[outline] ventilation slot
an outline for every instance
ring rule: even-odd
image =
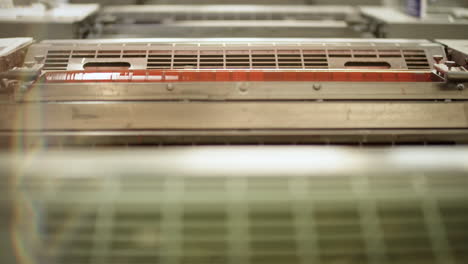
[[[63,263],[80,264],[103,263],[127,264],[132,263],[146,264],[170,262],[192,264],[248,262],[252,264],[325,263],[367,264],[378,258],[378,263],[419,264],[440,264],[437,254],[453,257],[452,264],[465,264],[468,257],[468,214],[467,177],[463,170],[410,174],[397,171],[378,171],[367,174],[321,174],[313,176],[287,174],[282,176],[258,175],[245,176],[232,174],[185,176],[164,177],[155,170],[139,169],[107,177],[93,177],[92,171],[70,177],[46,177],[54,174],[40,171],[45,177],[25,175],[14,189],[36,201],[32,212],[30,203],[17,203],[18,222],[27,224],[40,232],[18,229],[18,235],[36,247],[27,248],[35,253],[40,263]]]
[[[390,193],[398,191],[411,191],[413,186],[412,183],[412,177],[397,175],[381,175],[374,177],[368,177],[369,186],[372,192],[377,193],[384,193],[382,192]]]
[[[252,53],[252,68],[275,68],[277,67],[276,60],[275,51],[271,50],[264,50],[266,51],[258,50],[253,50]]]
[[[92,71],[99,70],[126,70],[130,69],[131,65],[130,63],[126,62],[89,62],[85,64],[84,63],[83,68],[86,70],[94,70]]]
[[[74,50],[72,54],[72,58],[95,58],[96,52],[93,50]]]
[[[110,219],[109,224],[113,223],[111,227],[111,232],[112,240],[105,243],[110,243],[109,250],[106,263],[114,263],[118,264],[131,263],[159,263],[161,253],[159,249],[164,246],[168,240],[163,237],[161,225],[161,217],[160,208],[156,205],[149,206],[142,204],[122,204],[115,207],[118,208],[114,213],[113,218]]]
[[[190,69],[199,67],[198,66],[198,52],[196,51],[176,51],[174,55],[174,59],[173,66],[174,69],[182,69],[186,68]]]
[[[331,58],[344,58],[351,57],[351,50],[328,50],[328,56]]]
[[[313,203],[313,208],[312,221],[315,222],[315,226],[317,237],[318,250],[321,263],[367,263],[365,244],[362,232],[360,215],[357,204],[353,202],[338,202],[325,201]]]
[[[424,50],[404,50],[403,52],[404,56],[408,69],[430,69],[430,66],[427,60],[427,58]]]
[[[395,263],[409,264],[416,263],[426,263],[428,264],[435,263],[435,258],[421,205],[418,201],[406,201],[404,202],[390,201],[380,202],[377,205],[378,214],[380,218],[380,222],[384,243],[387,249],[387,258]]]
[[[329,191],[349,193],[352,191],[351,184],[349,180],[349,177],[331,177],[323,178],[317,177],[315,178],[311,178],[308,183],[308,186],[311,192],[315,193],[318,192],[327,192]]]
[[[226,190],[226,180],[222,178],[217,178],[205,177],[207,178],[201,177],[199,177],[195,179],[193,178],[186,178],[184,182],[184,191],[193,194],[204,194],[212,192],[217,193],[218,192],[224,193]]]
[[[171,51],[157,50],[150,50],[148,56],[147,69],[171,69],[172,57],[172,53]]]
[[[355,58],[376,58],[377,56],[377,54],[375,50],[353,50],[353,54]]]
[[[468,200],[452,199],[454,200],[446,200],[440,201],[440,210],[445,228],[449,244],[450,244],[455,261],[456,264],[464,264],[468,258],[468,228],[467,230],[468,222]],[[464,186],[466,187],[466,183]]]
[[[121,56],[121,50],[99,50],[97,54],[97,58],[120,58]]]
[[[305,68],[328,68],[328,61],[327,57],[326,52],[325,50],[303,50],[303,52],[304,64]]]
[[[243,50],[235,50],[229,51],[230,50],[226,51],[226,67],[229,68],[242,68],[246,69],[250,68],[250,58],[249,51],[247,50],[241,51]]]
[[[46,255],[42,257],[56,260],[55,263],[83,264],[87,264],[91,263],[93,246],[93,241],[95,234],[96,210],[90,210],[90,208],[80,208],[84,206],[74,205],[66,207],[65,206],[49,205],[49,209],[45,215],[46,223],[43,227],[44,233],[44,243],[48,247],[41,253]]]
[[[183,14],[185,13],[173,14],[162,14],[164,13],[157,14],[152,18],[138,18],[136,23],[153,23],[163,21],[181,21],[192,20],[203,21],[240,20],[246,20],[250,21],[261,20],[320,20],[324,18],[324,16],[319,14],[313,14],[294,12],[286,13],[246,12],[240,12],[218,13],[205,12],[201,13],[191,13]],[[339,14],[332,14],[334,15],[327,14],[327,17],[343,20],[344,19],[343,15]]]
[[[388,69],[392,66],[388,63],[386,62],[382,62],[362,61],[351,61],[345,63],[345,68],[352,69]]]
[[[452,175],[448,175],[445,177],[437,177],[437,175],[430,175],[426,176],[427,179],[427,183],[431,189],[431,190],[438,191],[447,191],[451,190],[464,191],[466,187],[467,185],[468,187],[468,177],[466,177],[466,174],[450,174]]]
[[[282,51],[278,51],[278,67],[281,68],[303,68],[302,59],[301,55],[300,50],[280,50]]]
[[[380,58],[400,58],[402,57],[401,52],[401,50],[379,50],[378,53]]]
[[[44,65],[44,70],[66,70],[68,65],[70,55],[71,51],[69,50],[51,50],[49,51],[48,51]]]
[[[200,54],[200,68],[209,68],[220,69],[224,68],[224,58],[223,51],[201,51]]]
[[[228,240],[228,228],[227,224],[228,215],[224,206],[213,205],[209,206],[188,205],[190,206],[184,206],[184,211],[182,215],[182,233],[183,241],[181,245],[183,253],[181,257],[181,262],[188,264],[222,263],[226,263],[229,249]]]
[[[296,239],[296,232],[294,222],[295,219],[290,207],[288,204],[277,204],[273,205],[265,204],[251,204],[248,216],[250,238],[250,263],[269,263],[273,264],[290,263],[299,263],[298,254],[298,247]]]
[[[125,50],[122,57],[125,58],[146,58],[146,51],[144,50]]]

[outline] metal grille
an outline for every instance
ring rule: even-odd
[[[430,69],[430,66],[428,61],[424,50],[403,50],[403,53],[408,69]]]
[[[165,6],[167,5],[153,6],[149,5],[144,7],[138,6],[125,6],[123,7],[115,6],[104,8],[102,12],[104,16],[113,16],[127,23],[130,21],[134,23],[164,23],[176,21],[231,20],[295,20],[344,20],[355,14],[355,10],[347,6],[324,6],[318,7],[300,6],[296,7],[292,6],[241,6],[237,5],[223,6],[216,5],[198,6]]]
[[[299,69],[319,68],[328,69],[331,61],[346,59],[348,60],[368,58],[384,62],[389,59],[401,59],[401,50],[372,50],[364,49],[360,50],[316,49],[294,49],[280,49],[262,50],[250,49],[242,50],[238,49],[234,50],[225,49],[221,50],[165,50],[75,50],[71,51],[65,50],[48,50],[44,70],[66,70],[69,64],[70,54],[73,59],[106,59],[137,59],[144,59],[146,63],[146,69],[182,69],[186,68],[207,69],[254,69],[263,68],[286,69],[290,68]],[[403,51],[407,69],[431,69],[423,50],[416,52]]]
[[[468,256],[468,214],[467,173],[446,171],[432,172],[389,171],[326,173],[297,176],[291,175],[245,175],[234,173],[236,177],[226,177],[233,172],[218,168],[218,176],[184,176],[184,173],[167,175],[157,170],[144,170],[149,164],[140,166],[103,177],[94,177],[95,171],[76,173],[68,178],[55,178],[33,172],[22,180],[20,190],[33,200],[38,210],[34,220],[43,232],[36,254],[48,263],[86,264],[97,263],[253,263],[278,263],[413,263],[463,264]],[[106,164],[102,172],[110,171]]]
[[[130,63],[132,69],[250,69],[264,68],[269,69],[335,69],[346,68],[348,64],[365,68],[365,62],[375,63],[369,66],[389,65],[391,69],[413,69],[426,70],[432,67],[428,59],[435,55],[444,55],[443,46],[421,42],[403,42],[393,41],[385,42],[361,41],[326,42],[316,41],[291,41],[287,42],[269,41],[245,42],[241,41],[173,42],[151,42],[151,40],[143,40],[135,42],[112,42],[108,43],[104,40],[84,41],[46,41],[42,43],[33,45],[29,50],[27,60],[33,61],[35,56],[46,56],[45,70],[82,70],[85,63],[90,62],[125,62]]]
[[[44,70],[66,70],[68,66],[69,61],[71,52],[70,50],[49,50],[47,53],[46,59],[44,65]],[[94,57],[94,53],[93,51],[91,55],[88,53],[82,53],[74,50],[72,58],[77,58]]]

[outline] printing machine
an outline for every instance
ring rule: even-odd
[[[43,139],[52,144],[131,144],[266,143],[344,143],[351,144],[440,143],[451,144],[467,142],[468,120],[466,115],[468,91],[466,84],[466,53],[454,52],[447,53],[444,45],[423,40],[362,39],[152,39],[60,40],[43,41],[30,46],[25,59],[25,66],[3,73],[3,79],[13,79],[3,94],[4,102],[0,107],[0,129],[5,143],[33,144]],[[459,46],[467,42],[457,42]]]
[[[329,38],[318,38],[326,28],[319,21],[341,22],[351,25],[357,9],[271,5],[248,12],[245,7],[191,6],[189,12],[174,6],[106,7],[85,31],[91,33],[68,36],[56,31],[54,37],[0,39],[0,263],[13,264],[306,264],[465,264],[468,257],[468,150],[464,145],[468,143],[468,42],[450,34],[433,37],[394,39],[344,38],[352,31],[328,30]],[[268,21],[269,16],[286,27],[276,29],[245,26]],[[202,25],[206,18],[219,28],[207,32]],[[197,23],[192,32],[172,30]],[[232,18],[238,22],[236,30],[223,24]],[[319,24],[300,28],[304,20]],[[218,36],[243,36],[239,38],[222,38]]]
[[[98,26],[91,38],[121,38],[162,37],[166,38],[179,37],[185,38],[246,37],[349,37],[358,37],[362,34],[352,26],[359,20],[358,10],[350,6],[322,6],[280,5],[120,5],[104,7],[100,13]]]

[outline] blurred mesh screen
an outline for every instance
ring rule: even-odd
[[[59,158],[42,157],[35,161],[21,161],[21,171],[15,162],[16,180],[10,181],[15,187],[13,193],[16,211],[12,232],[25,249],[23,257],[39,263],[80,264],[107,263],[119,264],[174,263],[180,264],[235,263],[269,264],[300,263],[361,264],[367,263],[418,264],[443,263],[464,264],[468,258],[468,168],[465,164],[468,151],[451,155],[437,152],[424,158],[425,150],[403,154],[375,152],[365,153],[322,151],[302,152],[291,155],[285,154],[289,150],[270,148],[268,152],[231,151],[220,153],[219,149],[193,154],[199,150],[189,148],[182,151],[122,155],[63,156]],[[438,160],[442,163],[440,167],[433,164]],[[373,164],[377,159],[385,161]]]

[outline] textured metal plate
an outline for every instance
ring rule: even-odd
[[[371,129],[380,129],[425,128],[429,129],[468,128],[468,104],[461,102],[448,103],[440,102],[386,102],[382,103],[370,102],[213,102],[119,102],[58,103],[52,102],[43,104],[26,103],[22,104],[4,104],[0,106],[0,129],[6,131],[27,130],[78,130],[82,131],[97,130],[136,130],[140,129],[153,130],[176,129],[202,129],[206,130],[219,129],[356,129],[362,128]]]

